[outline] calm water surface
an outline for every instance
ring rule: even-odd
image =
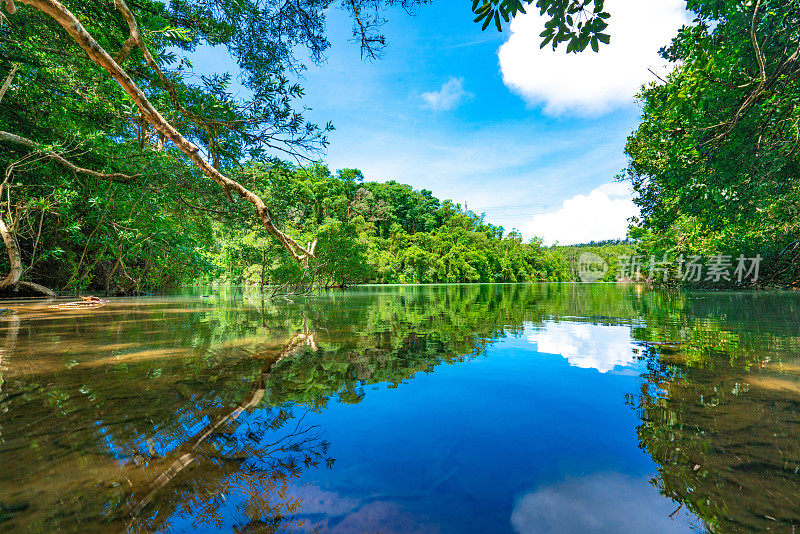
[[[44,303],[4,303],[15,311],[0,318],[0,532],[104,531],[349,532],[730,532],[800,532],[800,296],[788,293],[667,293],[628,285],[474,285],[364,288],[291,302],[250,300],[234,294],[115,300],[96,310],[57,310]]]

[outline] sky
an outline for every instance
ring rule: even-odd
[[[388,43],[381,59],[364,61],[352,36],[352,21],[341,10],[328,13],[328,34],[331,46],[322,65],[310,65],[299,80],[305,89],[306,116],[320,123],[332,121],[335,127],[326,153],[320,156],[332,169],[357,168],[371,181],[395,180],[432,191],[439,199],[450,199],[479,214],[484,212],[489,223],[521,231],[525,238],[542,237],[547,244],[571,244],[625,237],[629,218],[638,214],[628,185],[614,180],[627,163],[623,151],[627,136],[635,130],[641,111],[634,96],[642,84],[657,81],[652,71],[663,76],[669,69],[657,53],[690,18],[684,11],[685,0],[606,0],[612,42],[597,54],[590,51],[575,55],[538,47],[544,20],[533,10],[516,18],[502,34],[494,30],[480,31],[467,4],[441,0],[419,8],[414,17],[399,9],[388,10],[382,31]],[[205,53],[205,70],[224,70],[225,57]]]

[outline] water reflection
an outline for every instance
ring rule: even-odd
[[[572,366],[595,369],[602,373],[606,373],[616,368],[629,366],[636,361],[639,350],[633,343],[630,326],[614,325],[601,325],[586,323],[561,323],[551,322],[545,324],[527,337],[528,341],[536,345],[538,350],[543,353],[559,355],[567,359]]]
[[[795,295],[691,294],[648,292],[634,287],[599,285],[486,285],[372,288],[327,294],[308,301],[265,303],[234,295],[202,300],[190,297],[116,300],[97,310],[54,310],[42,304],[13,305],[17,313],[0,318],[0,529],[17,531],[89,530],[178,531],[213,528],[241,532],[327,531],[336,532],[599,531],[683,531],[696,524],[718,533],[800,527],[800,415],[800,307]]]
[[[523,496],[515,504],[511,519],[516,531],[521,534],[544,533],[579,534],[589,532],[597,533],[632,534],[642,532],[645,524],[649,533],[672,533],[685,532],[693,526],[691,519],[681,515],[676,518],[675,507],[662,498],[647,478],[635,478],[612,473],[598,473],[580,478],[571,478],[536,490]]]
[[[680,502],[702,519],[709,530],[716,532],[796,531],[800,525],[800,377],[800,316],[795,295],[761,295],[744,298],[740,295],[721,295],[715,298],[704,298],[692,304],[694,313],[668,323],[654,323],[639,331],[640,338],[648,341],[650,367],[643,377],[641,392],[629,400],[643,421],[638,428],[639,442],[658,464],[657,486],[662,493]]]

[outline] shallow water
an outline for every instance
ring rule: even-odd
[[[0,531],[59,531],[414,532],[732,532],[795,531],[800,525],[800,296],[788,293],[667,293],[634,286],[552,284],[370,287],[300,300],[261,303],[235,294],[115,300],[96,310],[57,310],[44,303],[4,303],[16,311],[0,318]]]

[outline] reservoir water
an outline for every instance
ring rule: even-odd
[[[204,299],[197,295],[116,299],[97,309],[63,309],[46,302],[5,302],[10,311],[0,316],[0,532],[188,532],[520,532],[794,532],[800,525],[800,299],[796,293],[668,293],[634,285],[541,284],[365,287],[287,300],[264,301],[226,290]]]

